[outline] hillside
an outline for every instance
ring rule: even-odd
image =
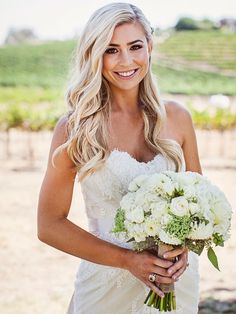
[[[232,33],[224,33],[217,31],[206,32],[194,31],[182,32],[172,33],[163,43],[155,45],[153,56],[153,69],[158,79],[159,86],[162,92],[167,93],[175,93],[193,95],[207,95],[221,93],[229,95],[236,95],[236,35]],[[51,93],[47,91],[47,95],[50,94],[50,99],[60,97],[55,95],[62,95],[58,91],[64,89],[67,83],[68,74],[72,53],[76,45],[74,40],[62,42],[50,42],[37,45],[33,45],[5,46],[0,48],[0,95],[0,102],[7,100],[4,95],[14,94],[12,91],[17,87],[26,89],[30,87],[31,93],[35,95],[38,88],[42,88],[43,92],[39,93],[44,100],[44,89],[55,91]]]

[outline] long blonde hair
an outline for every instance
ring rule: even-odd
[[[66,148],[68,155],[73,162],[78,173],[78,181],[83,180],[86,176],[91,174],[101,168],[109,155],[108,144],[109,133],[108,128],[108,124],[111,105],[111,93],[108,82],[102,75],[103,59],[103,55],[112,38],[115,27],[127,23],[138,22],[142,25],[146,38],[148,42],[152,40],[152,29],[148,21],[140,9],[133,5],[126,3],[113,3],[96,10],[87,23],[80,38],[75,56],[72,78],[66,95],[69,108],[67,126],[67,141],[55,150],[52,159],[63,149]],[[177,171],[180,171],[182,164],[182,152],[179,144],[175,140],[157,138],[166,118],[166,112],[164,104],[160,100],[151,70],[149,65],[149,71],[139,85],[139,99],[142,106],[142,114],[144,122],[144,136],[147,144],[153,152],[163,154],[167,159],[172,160],[175,164]]]

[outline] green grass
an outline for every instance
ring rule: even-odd
[[[158,84],[162,92],[178,94],[197,95],[195,94],[203,95],[207,95],[216,94],[220,93],[228,95],[236,95],[236,77],[230,77],[219,74],[204,72],[195,70],[191,70],[185,69],[177,70],[159,65],[153,65],[153,70],[158,80]]]
[[[171,36],[162,44],[158,47],[158,51],[165,56],[170,58],[174,60],[179,59],[183,59],[188,61],[192,61],[203,62],[207,64],[216,66],[220,70],[236,70],[236,33],[227,33],[220,31],[183,31],[181,32],[176,32]]]
[[[156,48],[170,63],[166,64],[160,59],[152,58],[155,63],[152,68],[157,77],[161,92],[166,93],[172,93],[208,95],[219,93],[230,95],[236,95],[236,76],[231,76],[223,75],[222,70],[232,70],[236,72],[236,35],[232,33],[225,33],[218,31],[213,31],[205,32],[199,31],[193,32],[190,31],[174,33],[162,44]],[[34,45],[5,46],[0,48],[0,103],[31,103],[52,102],[54,103],[63,102],[63,94],[67,85],[69,69],[71,61],[72,54],[76,45],[75,40],[60,42],[51,42]],[[193,68],[191,64],[197,61],[209,65],[214,65],[217,67],[215,73],[208,72]],[[184,60],[188,62],[184,66],[178,64],[178,60]]]
[[[63,42],[51,42],[44,44],[32,45],[7,46],[0,49],[0,86],[37,86],[45,88],[55,88],[62,87],[65,83],[68,73],[69,66],[73,49],[76,45],[76,41],[67,41]]]

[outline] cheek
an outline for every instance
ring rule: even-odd
[[[145,65],[147,65],[148,67],[149,61],[149,53],[148,55],[147,51],[143,51],[138,57],[138,60],[137,60],[140,64]]]
[[[115,59],[114,57],[109,55],[105,55],[103,58],[103,72],[106,72],[110,70],[114,67],[115,62],[114,58]]]

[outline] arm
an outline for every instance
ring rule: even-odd
[[[41,187],[38,204],[38,235],[39,239],[47,244],[67,253],[86,260],[99,264],[127,269],[135,276],[156,292],[157,294],[162,295],[162,293],[155,284],[151,283],[148,279],[148,275],[153,272],[158,274],[157,281],[164,283],[170,283],[174,281],[167,272],[168,267],[172,266],[172,262],[160,259],[149,253],[145,252],[137,253],[131,250],[125,249],[108,242],[101,240],[73,223],[67,219],[71,203],[73,191],[74,181],[76,174],[73,170],[74,165],[65,151],[55,158],[56,169],[52,166],[51,159],[53,151],[66,140],[65,130],[66,126],[66,118],[60,119],[55,128],[52,140],[46,173]]]

